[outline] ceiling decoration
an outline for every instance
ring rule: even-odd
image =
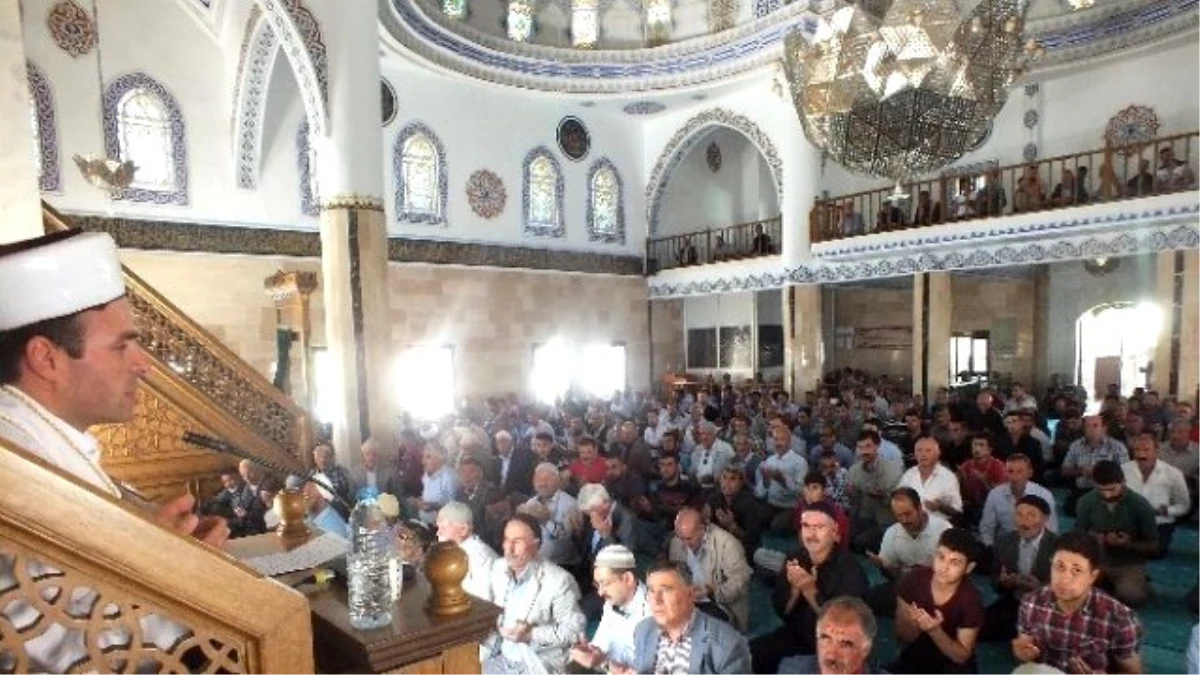
[[[78,57],[89,53],[96,43],[97,39],[96,29],[89,14],[72,0],[63,0],[52,6],[47,16],[47,25],[54,42],[65,52],[73,57]]]
[[[661,103],[653,101],[637,101],[626,104],[622,109],[626,114],[635,116],[652,115],[665,111],[667,107]]]
[[[1006,102],[1010,85],[1027,58],[1028,47],[1022,34],[1026,5],[1020,0],[982,0],[969,15],[960,16],[954,0],[865,0],[860,4],[842,6],[821,22],[812,41],[798,31],[787,37],[783,58],[796,109],[808,139],[841,165],[855,172],[901,181],[937,170],[965,154]]]
[[[494,218],[504,211],[506,203],[506,191],[502,181],[498,175],[486,169],[474,171],[469,178],[466,189],[469,205],[475,214],[486,219]]]

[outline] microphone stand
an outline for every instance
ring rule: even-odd
[[[182,441],[219,453],[230,455],[253,462],[279,476],[283,478],[292,475],[298,476],[305,482],[311,483],[333,495],[333,499],[346,508],[347,512],[353,511],[353,506],[340,496],[328,482],[317,478],[312,471],[296,471],[276,462],[256,456],[245,450],[217,438],[188,431],[183,433]]]

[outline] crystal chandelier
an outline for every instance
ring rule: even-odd
[[[95,187],[112,192],[118,191],[128,187],[132,183],[137,167],[132,161],[115,159],[92,153],[85,156],[74,154],[73,160],[86,180]],[[102,60],[102,43],[99,25],[99,17],[97,3],[92,0],[92,19],[95,30],[98,88],[102,100],[104,93],[104,82]]]
[[[785,40],[784,64],[795,106],[808,139],[852,171],[899,181],[936,170],[964,155],[1007,100],[1008,90],[1029,54],[1021,34],[1026,4],[1021,0],[981,0],[968,14],[960,14],[954,0],[865,0],[841,6],[820,22],[811,43],[795,30]]]

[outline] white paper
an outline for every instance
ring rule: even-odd
[[[335,558],[346,554],[348,550],[348,542],[336,534],[326,533],[290,551],[275,553],[245,559],[241,562],[267,576],[275,576],[295,571],[317,567]]]

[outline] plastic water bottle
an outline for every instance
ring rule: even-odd
[[[347,560],[349,600],[349,620],[354,627],[361,630],[369,630],[388,626],[393,620],[394,593],[392,568],[395,557],[394,547],[386,519],[377,501],[378,492],[370,488],[364,488],[359,494],[359,500],[351,514],[349,524],[351,540]]]

